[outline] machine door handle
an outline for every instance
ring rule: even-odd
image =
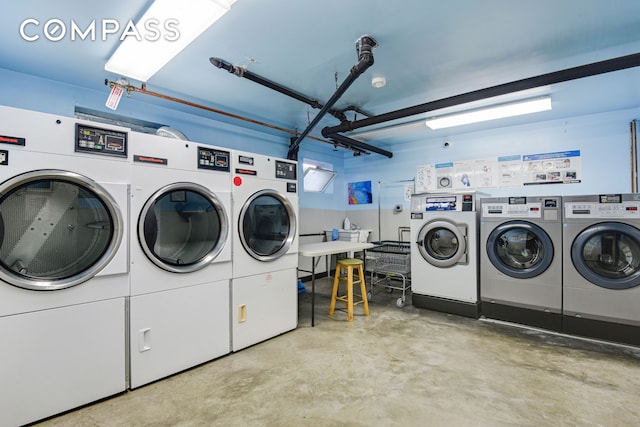
[[[139,330],[139,336],[138,340],[139,348],[139,352],[144,352],[150,350],[151,350],[151,328],[147,328]]]

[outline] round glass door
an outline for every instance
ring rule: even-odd
[[[199,270],[210,264],[224,248],[228,234],[228,218],[223,205],[215,194],[203,186],[193,183],[174,183],[159,190],[150,197],[142,208],[138,223],[138,236],[142,249],[150,260],[159,267],[171,272],[186,273]]]
[[[546,271],[553,261],[554,249],[552,241],[546,232],[535,224],[524,221],[512,221],[501,224],[492,231],[487,240],[486,249],[489,259],[496,269],[511,277],[522,279],[535,277]]]
[[[55,170],[40,170],[19,175],[0,184],[0,278],[6,282],[22,288],[34,290],[55,290],[67,288],[89,280],[105,267],[113,257],[121,242],[123,234],[123,220],[118,205],[106,190],[89,178],[72,172]]]
[[[630,225],[616,222],[610,222],[593,225],[584,230],[573,240],[571,251],[571,258],[576,269],[583,277],[595,285],[610,289],[628,289],[640,285],[640,230]]]
[[[439,220],[426,223],[418,234],[418,239],[417,243],[419,251],[425,260],[436,267],[448,267],[467,262],[466,231],[466,227],[442,220]]]
[[[296,234],[296,220],[294,208],[284,196],[272,190],[262,190],[252,195],[245,203],[240,213],[239,220],[239,231],[242,244],[246,251],[254,258],[260,261],[272,261],[279,258],[289,250]]]

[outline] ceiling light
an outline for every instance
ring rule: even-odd
[[[426,125],[433,130],[444,128],[467,124],[480,122],[509,117],[544,111],[551,110],[551,98],[547,96],[545,97],[494,106],[428,119],[426,121]]]
[[[105,65],[105,70],[111,72],[145,82],[223,15],[230,10],[231,5],[237,0],[190,0],[187,4],[173,0],[155,0],[136,24],[136,29],[126,28],[123,34],[124,39],[120,45]]]

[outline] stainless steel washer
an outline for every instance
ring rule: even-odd
[[[563,290],[563,332],[635,345],[640,345],[640,194],[613,194],[608,195],[570,196],[564,198],[564,237]]]
[[[478,280],[478,236],[477,232],[478,214],[476,210],[478,193],[435,193],[413,194],[411,204],[411,241],[414,246],[411,251],[412,303],[417,307],[475,318],[479,317]]]
[[[562,247],[561,196],[531,197],[517,197],[487,198],[481,200],[480,239],[481,244],[480,267],[480,282],[481,312],[484,317],[533,326],[556,331],[561,331],[562,289]]]

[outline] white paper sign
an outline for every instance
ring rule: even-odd
[[[108,98],[105,105],[110,109],[115,110],[117,109],[119,103],[121,98],[124,91],[122,87],[117,85],[113,85],[112,89]]]

